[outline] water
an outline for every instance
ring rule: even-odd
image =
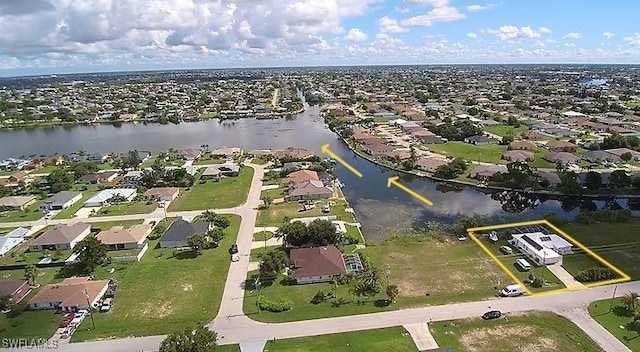
[[[175,125],[141,124],[124,124],[119,127],[108,125],[83,126],[0,131],[0,158],[59,153],[68,153],[80,150],[104,152],[124,152],[132,149],[158,151],[170,148],[188,148],[208,144],[211,149],[224,146],[239,146],[246,149],[279,148],[294,146],[308,148],[319,154],[322,145],[328,142],[334,151],[364,174],[362,180],[338,165],[336,169],[337,175],[346,186],[344,192],[354,209],[358,219],[363,224],[363,232],[368,240],[379,240],[394,234],[410,232],[412,228],[424,228],[428,221],[451,223],[463,216],[479,214],[489,223],[540,219],[545,215],[552,212],[564,217],[575,216],[581,208],[602,208],[607,204],[603,201],[580,203],[573,200],[568,201],[521,199],[515,197],[500,200],[472,188],[446,189],[428,180],[403,176],[402,183],[433,201],[435,206],[428,207],[418,202],[396,187],[386,188],[387,179],[397,172],[373,164],[357,156],[324,125],[317,107],[309,107],[306,111],[291,119],[266,120],[246,119],[221,122],[213,120]],[[620,206],[627,207],[626,201],[618,201]]]

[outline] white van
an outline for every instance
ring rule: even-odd
[[[524,290],[521,286],[516,284],[512,284],[505,287],[500,293],[501,296],[506,297],[510,297],[519,296],[525,294]]]
[[[524,259],[521,258],[516,260],[516,265],[522,269],[524,271],[528,271],[531,269],[531,265]]]

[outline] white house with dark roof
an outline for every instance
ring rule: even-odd
[[[572,253],[572,244],[559,235],[551,233],[547,234],[540,232],[532,232],[534,233],[512,234],[511,243],[522,253],[533,261],[537,265],[550,265],[561,261],[563,255]]]

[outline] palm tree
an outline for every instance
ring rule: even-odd
[[[383,280],[382,272],[376,268],[372,268],[369,272],[366,273],[364,279],[366,284],[372,287],[378,287],[382,284]]]
[[[203,219],[207,222],[211,222],[210,223],[214,222],[214,221],[218,215],[214,212],[209,210],[206,210],[202,215]]]
[[[640,295],[638,292],[630,291],[629,290],[621,299],[622,303],[626,306],[627,309],[632,312],[636,312],[635,311],[637,307],[639,297],[640,299]]]
[[[29,283],[32,287],[35,283],[35,278],[39,275],[39,271],[36,266],[32,264],[28,264],[25,268],[24,276],[25,278]]]
[[[4,295],[0,296],[0,310],[7,311],[5,310],[10,310],[13,306],[14,304],[12,296],[7,294],[8,295]]]
[[[390,302],[395,302],[395,300],[399,293],[399,290],[397,286],[395,285],[388,285],[386,288],[386,293],[389,298]]]
[[[269,195],[266,195],[262,197],[262,200],[264,204],[265,209],[268,209],[273,202],[273,198]]]

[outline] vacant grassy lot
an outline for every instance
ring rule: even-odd
[[[302,203],[296,202],[290,202],[271,205],[268,209],[261,209],[258,214],[256,226],[281,226],[286,222],[285,218],[291,219],[296,218],[325,216],[336,215],[338,220],[342,220],[348,222],[353,222],[354,218],[352,214],[345,211],[348,207],[346,201],[342,200],[325,200],[317,203],[315,208],[305,211],[301,211],[302,207]],[[331,211],[328,213],[322,213],[322,206],[328,203],[331,205]]]
[[[39,289],[33,289],[31,293],[25,297],[19,305],[13,310],[6,314],[0,314],[0,338],[26,338],[30,339],[37,338],[42,338],[47,339],[51,337],[60,323],[61,318],[61,314],[56,314],[54,310],[32,311],[25,310],[28,300],[36,294]],[[36,285],[43,285],[52,281],[57,269],[53,268],[40,269],[41,275],[36,278]],[[18,280],[24,278],[24,270],[10,270],[8,271],[0,271],[0,278],[3,280]]]
[[[507,147],[501,145],[493,144],[481,146],[477,146],[459,141],[453,141],[442,144],[428,144],[426,145],[430,150],[448,156],[464,158],[468,160],[493,163],[505,163],[507,162],[501,159],[502,153],[507,150]]]
[[[475,243],[465,242],[442,242],[424,237],[406,237],[391,239],[381,243],[376,243],[363,250],[380,270],[386,271],[387,265],[390,270],[389,282],[399,287],[399,296],[394,304],[388,305],[384,291],[377,295],[368,299],[362,304],[358,304],[350,294],[348,285],[337,286],[337,298],[317,305],[311,304],[310,300],[318,290],[331,291],[331,283],[323,283],[307,285],[290,285],[284,276],[280,276],[272,282],[265,282],[262,289],[263,296],[271,299],[286,298],[293,302],[293,310],[283,313],[257,312],[256,306],[257,292],[251,292],[254,273],[250,273],[247,288],[250,292],[245,293],[244,310],[252,319],[267,322],[280,322],[377,312],[424,305],[477,300],[496,296],[500,287],[510,282],[508,278]]]
[[[90,223],[90,225],[92,229],[97,228],[101,230],[107,230],[113,227],[114,226],[123,226],[124,228],[128,228],[133,225],[137,224],[141,224],[144,220],[124,220],[122,221],[116,221],[98,222],[94,222]]]
[[[202,157],[192,163],[195,165],[200,165],[217,164],[221,164],[226,160],[217,158],[213,158],[209,155]]]
[[[111,216],[122,215],[143,214],[147,214],[153,212],[157,207],[157,202],[137,201],[133,202],[123,203],[119,204],[115,204],[102,207],[94,216]]]
[[[253,238],[254,241],[265,241],[273,237],[275,235],[271,232],[267,231],[260,231],[262,232],[254,233]]]
[[[487,132],[503,137],[510,133],[514,136],[517,136],[526,131],[530,129],[527,126],[523,125],[517,128],[513,126],[507,125],[496,125],[494,126],[487,126],[482,128]]]
[[[387,351],[402,352],[415,352],[417,349],[410,335],[401,327],[392,327],[392,328],[369,330],[316,336],[301,338],[288,339],[273,341],[268,341],[265,347],[265,351],[289,352],[306,351],[310,352],[331,351],[389,352]]]
[[[488,321],[480,319],[468,319],[449,322],[439,322],[430,324],[430,329],[434,338],[441,348],[448,347],[455,351],[482,352],[505,351],[537,351],[590,352],[603,351],[587,335],[568,319],[551,313],[535,312],[523,314],[510,314],[504,318]]]
[[[268,163],[269,161],[265,159],[259,158],[253,158],[251,162],[253,164],[260,165],[264,165]]]
[[[184,211],[231,207],[237,206],[245,202],[247,197],[253,175],[253,169],[248,167],[244,167],[237,177],[223,177],[219,182],[212,181],[208,181],[204,184],[198,183],[186,191],[182,191],[179,197],[170,204],[168,211]]]
[[[640,218],[634,218],[630,222],[624,223],[599,223],[586,225],[576,224],[567,225],[559,227],[571,236],[614,265],[627,274],[631,276],[632,280],[636,280],[640,279],[640,267],[637,262],[640,262],[640,239],[638,236],[638,230],[640,227]],[[592,259],[580,251],[576,251],[576,254],[564,257],[563,262],[565,267],[569,272],[580,270]]]
[[[266,196],[269,196],[273,199],[284,198],[287,193],[287,189],[285,188],[278,188],[276,189],[270,189],[261,191],[260,199],[261,197],[261,199]]]
[[[624,327],[632,320],[633,316],[625,307],[620,298],[592,302],[588,308],[590,315],[613,335],[633,351],[640,351],[640,336],[637,332],[631,331],[620,327]]]
[[[111,337],[139,336],[168,333],[183,328],[201,326],[214,318],[218,310],[230,261],[227,249],[236,239],[240,223],[240,216],[229,216],[232,225],[225,230],[226,236],[218,248],[205,250],[197,257],[193,257],[192,252],[181,252],[170,249],[155,248],[156,241],[151,241],[149,251],[139,263],[129,264],[117,280],[119,288],[114,301],[114,306],[111,312],[106,314],[95,314],[96,330],[89,330],[91,323],[85,320],[73,337],[74,341]]]
[[[27,207],[24,211],[20,211],[16,210],[5,212],[0,212],[0,222],[13,222],[34,221],[39,219],[43,217],[44,213],[39,210],[40,202],[42,201],[38,200]]]

